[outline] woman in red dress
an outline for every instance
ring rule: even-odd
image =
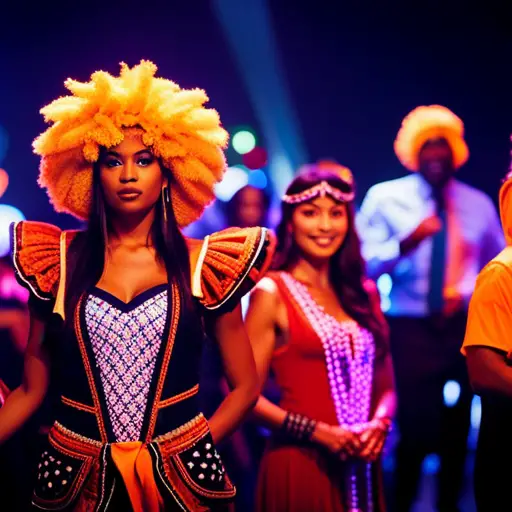
[[[255,410],[257,417],[275,433],[260,467],[257,510],[267,512],[334,511],[367,512],[384,510],[382,490],[376,469],[395,410],[395,399],[392,367],[387,340],[387,327],[380,308],[379,296],[374,283],[366,279],[354,222],[353,205],[354,191],[352,174],[344,167],[313,166],[298,175],[289,187],[282,203],[282,221],[277,230],[278,240],[276,271],[263,279],[252,294],[246,321],[261,381],[265,381],[270,369],[282,393],[278,406],[261,396]]]

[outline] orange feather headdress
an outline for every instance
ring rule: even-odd
[[[33,142],[34,152],[41,156],[39,184],[46,189],[56,211],[69,213],[82,220],[87,220],[90,211],[92,194],[93,164],[99,159],[100,147],[111,148],[122,142],[125,135],[124,130],[133,127],[141,128],[142,140],[172,173],[171,200],[178,224],[183,227],[198,219],[207,205],[214,200],[214,185],[221,180],[226,168],[224,153],[229,134],[222,128],[217,111],[203,107],[209,98],[202,89],[185,90],[171,80],[155,77],[157,68],[152,62],[144,60],[132,68],[123,63],[118,77],[103,71],[93,73],[89,82],[84,83],[69,79],[64,83],[72,95],[59,98],[41,110],[46,122],[52,125]]]

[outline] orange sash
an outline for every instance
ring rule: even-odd
[[[164,505],[163,500],[158,491],[153,472],[151,456],[146,445],[139,441],[135,442],[131,442],[115,443],[111,445],[111,452],[112,458],[124,481],[134,512],[160,512],[164,510]]]

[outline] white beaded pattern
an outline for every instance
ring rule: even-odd
[[[282,196],[282,201],[289,204],[297,204],[311,200],[317,197],[324,197],[329,195],[339,202],[349,202],[353,200],[355,196],[354,191],[348,192],[343,192],[340,190],[331,186],[325,181],[323,181],[318,184],[308,189],[296,194],[286,195]]]

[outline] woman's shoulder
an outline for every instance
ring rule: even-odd
[[[261,291],[276,296],[278,299],[282,295],[280,290],[283,284],[282,276],[284,272],[277,270],[269,270],[265,275],[257,284],[255,287],[255,291]]]
[[[60,275],[61,259],[62,252],[67,250],[77,231],[63,231],[56,226],[47,223],[32,221],[21,221],[11,225],[11,233],[12,255],[16,276],[21,285],[28,289],[39,299],[50,300],[56,297]]]
[[[261,227],[252,228],[231,228],[218,232],[213,233],[202,240],[187,239],[190,252],[192,284],[192,292],[208,310],[215,310],[237,304],[243,296],[251,290],[263,277],[269,268],[275,249],[275,237],[269,229]]]

